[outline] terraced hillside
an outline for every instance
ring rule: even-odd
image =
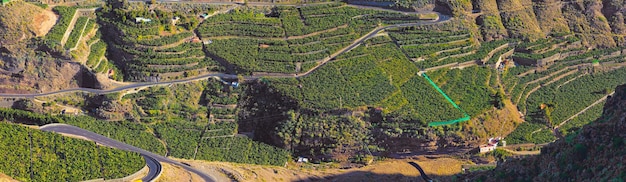
[[[298,7],[277,7],[268,14],[259,14],[251,10],[234,12],[215,16],[204,21],[198,29],[199,34],[203,40],[209,40],[213,42],[206,46],[207,51],[212,55],[223,59],[235,66],[238,72],[246,73],[259,72],[286,73],[301,73],[307,71],[340,50],[344,48],[377,26],[377,23],[395,23],[413,22],[421,19],[416,15],[406,15],[399,13],[393,13],[355,8],[347,6],[341,3],[333,3],[325,5],[314,5]]]
[[[549,16],[535,11],[535,2],[510,0],[494,2],[480,2],[491,9],[451,18],[442,15],[443,20],[424,20],[424,15],[351,6],[343,3],[328,3],[311,5],[266,7],[244,6],[201,8],[182,11],[136,1],[134,6],[112,0],[98,15],[96,26],[83,18],[77,22],[70,34],[82,35],[71,53],[75,60],[82,60],[91,71],[109,75],[114,79],[140,82],[117,87],[126,91],[101,95],[80,93],[80,98],[48,98],[45,103],[57,102],[81,109],[93,117],[122,122],[109,123],[86,117],[79,121],[65,118],[63,122],[75,124],[132,144],[162,154],[185,158],[261,164],[282,165],[291,154],[309,157],[315,161],[359,162],[373,154],[390,156],[420,154],[426,151],[453,151],[466,152],[490,137],[503,136],[510,143],[546,143],[574,133],[587,122],[580,119],[597,117],[597,105],[613,92],[612,87],[625,82],[624,47],[599,46],[587,43],[589,36],[557,25],[563,21],[557,18],[549,31],[542,29],[546,24],[525,20]],[[19,108],[44,110],[48,104],[35,104],[23,101]],[[482,24],[476,28],[466,17],[482,17]],[[466,12],[474,8],[469,1],[456,4]],[[214,76],[222,78],[208,81],[194,81]],[[442,121],[447,124],[439,127],[430,124]],[[181,79],[200,75],[199,79]],[[499,35],[504,32],[514,39]],[[145,82],[166,82],[160,85]]]
[[[196,75],[213,71],[224,70],[217,61],[207,56],[203,50],[203,43],[194,32],[198,22],[197,14],[183,14],[176,12],[157,10],[158,14],[152,13],[147,9],[137,9],[124,11],[104,12],[108,16],[100,18],[104,25],[103,34],[107,43],[115,65],[121,66],[127,80],[140,80],[151,81],[168,80]]]
[[[289,160],[290,156],[289,152],[283,149],[253,140],[239,133],[239,126],[235,120],[238,109],[236,104],[238,96],[241,92],[241,87],[235,88],[218,80],[212,80],[196,83],[148,89],[122,96],[118,94],[100,95],[80,95],[89,98],[83,109],[92,111],[100,117],[111,120],[116,120],[115,122],[96,119],[90,116],[60,115],[55,116],[39,114],[32,114],[25,118],[20,117],[13,113],[30,113],[25,111],[8,110],[5,115],[0,114],[0,118],[7,118],[11,117],[23,120],[22,122],[44,123],[57,122],[73,125],[158,154],[187,159],[233,162],[252,164],[271,165],[282,166]],[[57,102],[66,104],[70,103],[70,98],[64,97],[65,102],[58,98]],[[189,90],[202,90],[190,94]],[[48,103],[56,100],[47,100]]]
[[[309,70],[381,24],[393,24],[419,21],[421,17],[417,15],[354,8],[341,3],[330,3],[330,4],[295,7],[281,6],[274,8],[268,13],[256,8],[242,7],[223,12],[206,15],[201,11],[196,14],[184,12],[157,9],[154,13],[146,7],[132,8],[120,5],[121,11],[103,12],[108,15],[101,18],[105,25],[104,33],[115,65],[120,65],[128,80],[146,80],[151,81],[166,80],[197,75],[213,71],[225,71],[236,73],[250,74],[254,72],[270,73],[301,73]],[[199,15],[207,17],[202,19]]]
[[[427,128],[429,123],[433,122],[458,119],[464,117],[464,113],[458,110],[423,77],[419,75],[419,62],[415,63],[408,59],[399,45],[389,37],[384,34],[368,40],[362,45],[334,59],[329,63],[308,75],[294,79],[268,79],[265,83],[287,98],[273,104],[279,104],[282,112],[295,112],[296,118],[288,118],[273,125],[264,123],[273,121],[261,119],[255,122],[245,122],[242,131],[273,130],[270,135],[254,135],[261,140],[277,137],[283,138],[279,144],[276,140],[264,140],[276,145],[294,149],[298,152],[304,152],[310,155],[328,154],[337,149],[333,146],[345,145],[350,152],[363,150],[353,145],[366,136],[376,137],[371,144],[390,150],[409,150],[414,145],[430,140],[419,136],[424,133],[430,133]],[[427,72],[458,105],[469,111],[472,116],[476,116],[494,107],[493,101],[495,93],[496,73],[490,69],[475,67],[459,70],[453,70],[447,76],[445,70],[432,72]],[[321,132],[315,129],[316,122],[321,122],[331,128],[338,123],[367,123],[355,126],[369,126],[372,133],[359,132],[352,136],[342,136],[341,131],[346,132],[359,129],[352,127],[339,129],[339,133],[333,133],[323,136],[312,137],[302,134],[307,132],[293,134],[283,133],[293,127],[301,130],[316,133]],[[381,120],[368,120],[361,117],[358,113],[368,113],[372,116],[381,115]],[[240,115],[240,119],[259,117],[267,117],[258,112]],[[396,145],[390,146],[384,142],[390,140],[407,144],[402,147]],[[270,98],[250,101],[262,103],[272,102]],[[450,133],[438,133],[442,137],[455,137]],[[294,143],[291,138],[306,137]],[[306,148],[314,148],[314,153],[307,153]],[[258,108],[270,111],[273,106]],[[320,140],[331,140],[324,143],[314,142]],[[343,140],[333,140],[329,138],[343,138]],[[453,125],[448,128],[456,128],[460,125]],[[347,114],[358,119],[346,117]]]
[[[420,68],[425,69],[436,67],[449,67],[455,64],[476,62],[474,63],[485,62],[493,53],[494,49],[507,45],[516,39],[506,40],[502,40],[478,43],[467,30],[460,30],[452,29],[440,31],[433,31],[428,27],[410,27],[406,28],[388,30],[390,35],[396,43],[411,60],[415,61]]]
[[[623,132],[624,126],[626,99],[626,88],[623,84],[622,86],[611,88],[616,91],[615,95],[606,101],[603,109],[599,109],[602,114],[588,125],[568,136],[548,145],[541,149],[542,154],[522,159],[512,159],[492,170],[462,176],[460,179],[475,181],[511,181],[522,180],[539,181],[594,180],[619,181],[626,178],[626,173],[622,161],[623,156],[626,152],[624,145],[624,141],[626,137]],[[553,172],[546,173],[548,170]]]
[[[174,118],[221,123],[237,123],[237,131],[260,141],[284,148],[296,153],[311,156],[339,155],[344,148],[350,156],[364,152],[363,145],[371,145],[378,151],[414,151],[417,145],[435,149],[443,145],[455,147],[467,147],[479,142],[486,133],[506,135],[513,129],[484,129],[494,125],[492,118],[517,116],[516,106],[527,122],[517,126],[518,119],[508,119],[499,126],[510,125],[518,128],[506,139],[513,143],[544,143],[571,132],[580,124],[579,120],[568,124],[577,115],[593,117],[593,113],[582,111],[609,93],[594,82],[612,85],[620,83],[622,64],[621,48],[601,49],[587,49],[582,36],[570,33],[553,33],[548,37],[530,41],[523,39],[508,39],[484,41],[460,19],[429,25],[388,28],[380,31],[349,51],[336,54],[377,27],[420,21],[421,15],[407,14],[358,8],[339,3],[295,7],[281,6],[269,10],[251,7],[239,7],[211,15],[198,24],[189,23],[196,15],[156,10],[153,14],[139,8],[110,12],[103,19],[105,39],[92,42],[96,59],[88,59],[87,65],[98,68],[107,56],[98,56],[108,52],[130,80],[157,81],[191,76],[214,71],[264,77],[237,91],[213,89],[202,89],[204,94],[183,96],[183,92],[154,89],[124,96],[122,105],[107,104],[116,99],[104,99],[101,106],[94,105],[98,117],[109,119],[129,118],[159,125],[160,131],[180,125],[156,122]],[[204,156],[202,141],[195,141],[193,154],[186,150],[174,152],[186,157]],[[199,133],[189,135],[204,136],[206,124],[188,125],[184,123],[179,126]],[[466,117],[465,122],[431,129],[428,125],[433,122],[458,120]],[[593,95],[575,104],[564,96],[573,94]],[[148,18],[150,22],[134,22],[132,17]],[[189,90],[214,87],[210,85],[190,86]],[[171,24],[175,16],[180,18],[181,24]],[[124,116],[120,111],[132,112],[133,116]],[[201,101],[201,105],[181,103]],[[431,78],[435,87],[426,79],[426,75]],[[322,135],[318,133],[329,130],[333,132]],[[229,133],[221,136],[237,135],[233,132]],[[558,131],[557,127],[563,126],[563,132]],[[166,101],[170,96],[178,99]],[[502,117],[497,113],[509,113]]]
[[[539,143],[549,142],[555,139],[553,130],[561,126],[566,126],[561,133],[572,133],[572,127],[567,123],[571,118],[583,111],[584,115],[598,115],[596,114],[587,114],[585,108],[592,107],[601,99],[612,92],[611,88],[626,83],[623,79],[624,75],[624,58],[621,54],[621,48],[600,49],[587,51],[580,48],[575,38],[561,39],[556,38],[537,41],[538,42],[520,44],[512,56],[513,60],[520,59],[522,63],[531,60],[545,61],[542,67],[519,66],[510,68],[503,73],[502,80],[505,91],[526,117],[528,123],[524,123],[518,130],[512,134],[510,143],[530,142]]]
[[[478,135],[477,129],[488,124],[479,120],[489,119],[494,110],[504,110],[511,99],[527,122],[515,124],[516,130],[494,129],[493,133],[504,135],[512,132],[506,139],[511,143],[546,143],[573,132],[582,125],[588,123],[575,118],[597,116],[596,105],[611,92],[611,87],[624,83],[624,60],[621,47],[606,49],[584,49],[579,36],[568,34],[555,34],[548,38],[531,42],[512,39],[473,43],[472,33],[447,25],[390,29],[368,40],[362,45],[337,57],[311,74],[295,78],[267,79],[261,82],[287,98],[276,101],[261,99],[253,101],[263,103],[269,102],[282,107],[266,106],[256,108],[260,110],[271,110],[285,113],[283,121],[260,120],[255,122],[246,122],[242,131],[274,131],[269,135],[254,135],[260,140],[310,155],[333,154],[343,145],[343,149],[357,153],[363,150],[356,145],[364,136],[372,136],[376,139],[369,144],[389,150],[412,151],[411,146],[431,142],[438,146],[435,138],[444,138],[444,144],[460,147],[465,145],[453,141]],[[339,133],[313,137],[308,137],[299,133],[284,133],[293,129],[317,133],[315,121],[324,126],[342,126],[336,122],[358,123],[362,122],[371,129],[349,137]],[[421,69],[429,76],[451,99],[474,119],[469,122],[442,127],[444,131],[433,131],[426,128],[429,122],[450,120],[463,117],[463,113],[451,106],[425,79],[417,74]],[[256,113],[240,113],[240,119],[268,116],[257,109]],[[321,144],[314,141],[330,140],[332,144]],[[346,132],[356,129],[348,127],[338,130]],[[313,147],[315,151],[302,151]],[[342,138],[345,140],[333,140],[329,138]],[[349,116],[359,118],[350,121]],[[372,117],[367,120],[362,114]],[[395,145],[389,145],[388,141],[393,141]],[[295,142],[292,138],[302,138]]]

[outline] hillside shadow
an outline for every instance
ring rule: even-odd
[[[454,181],[458,177],[455,175],[444,176],[436,175],[426,175],[421,167],[417,163],[413,162],[407,162],[412,166],[416,169],[415,170],[420,172],[420,175],[416,176],[410,176],[404,175],[399,172],[394,174],[384,174],[374,173],[370,171],[355,171],[334,175],[322,177],[314,177],[306,179],[300,180],[295,180],[295,182],[325,181],[350,182],[370,182],[368,181],[377,182],[418,182],[441,181]]]
[[[78,86],[82,88],[90,88],[99,89],[102,87],[97,79],[95,74],[91,72],[85,67],[83,65],[79,65],[80,69],[72,78],[72,80],[75,80]]]

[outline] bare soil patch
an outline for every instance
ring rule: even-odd
[[[193,173],[191,173],[185,170],[178,166],[174,166],[170,164],[166,163],[161,163],[163,168],[163,171],[161,177],[156,181],[161,182],[202,182],[202,179],[197,175]]]
[[[49,31],[56,23],[59,17],[50,10],[44,10],[39,13],[35,15],[32,23],[34,28],[36,31],[35,32],[36,36],[42,36],[46,35]]]
[[[14,179],[9,176],[6,175],[2,173],[0,173],[0,182],[19,182],[19,181]]]

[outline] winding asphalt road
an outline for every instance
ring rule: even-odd
[[[43,93],[19,94],[0,93],[0,97],[7,98],[32,98],[42,96],[48,96],[57,94],[77,92],[84,92],[98,94],[105,94],[119,92],[127,90],[143,88],[143,87],[164,86],[172,84],[191,82],[212,77],[224,79],[237,79],[237,75],[222,73],[211,73],[200,76],[175,80],[160,82],[139,82],[107,90],[88,88],[75,88],[56,91]],[[356,40],[351,44],[343,49],[322,60],[321,63],[308,71],[300,74],[282,74],[258,75],[244,76],[244,80],[254,80],[262,77],[275,78],[293,78],[302,77],[308,75],[327,63],[329,61],[342,54],[355,48],[364,42],[364,41],[373,37],[380,32],[387,29],[405,27],[436,24],[446,22],[452,19],[450,16],[437,13],[439,15],[439,19],[432,21],[426,21],[411,23],[391,25],[377,28],[367,34]]]
[[[155,159],[151,157],[146,155],[142,155],[144,158],[149,169],[149,171],[147,175],[143,178],[142,179],[143,182],[148,182],[155,181],[160,175],[162,171],[162,165]]]
[[[417,163],[413,162],[409,162],[410,166],[411,165],[419,171],[423,180],[427,182],[432,182],[433,180],[432,178],[428,177],[426,173],[424,171]]]
[[[40,130],[74,135],[83,137],[96,142],[103,145],[123,150],[131,151],[139,153],[146,157],[147,163],[150,169],[149,176],[141,180],[145,180],[146,178],[151,179],[150,176],[155,177],[155,175],[159,174],[162,166],[158,162],[164,162],[178,166],[179,166],[186,170],[194,173],[201,177],[205,181],[210,182],[217,181],[212,176],[201,171],[179,162],[169,158],[135,147],[106,137],[83,129],[75,126],[64,124],[49,124],[41,127],[40,126]],[[158,161],[155,165],[153,162],[148,162],[148,158]],[[150,168],[151,163],[153,168]]]

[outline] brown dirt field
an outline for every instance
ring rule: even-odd
[[[9,176],[6,175],[2,173],[0,173],[0,182],[19,182],[19,181],[14,179]]]
[[[33,26],[36,31],[36,33],[35,31],[36,36],[42,36],[46,35],[51,28],[55,25],[59,17],[50,10],[43,10],[42,12],[35,15],[33,21]]]
[[[306,164],[298,166],[300,164],[290,163],[288,167],[266,166],[259,165],[241,164],[221,162],[211,162],[196,160],[181,160],[201,170],[211,169],[215,173],[216,168],[230,173],[231,179],[235,179],[239,181],[314,181],[318,180],[341,181],[412,181],[421,180],[419,171],[407,162],[415,162],[421,166],[430,177],[443,176],[448,176],[461,173],[461,165],[469,162],[462,160],[450,158],[427,159],[422,157],[413,160],[409,159],[390,159],[383,161],[378,161],[366,167],[350,169],[312,169],[314,164]]]
[[[189,172],[185,170],[178,166],[174,166],[170,164],[166,163],[161,163],[163,168],[163,170],[162,174],[158,180],[156,181],[161,182],[184,182],[182,181],[189,182],[201,182],[202,180],[200,177],[195,174]]]

